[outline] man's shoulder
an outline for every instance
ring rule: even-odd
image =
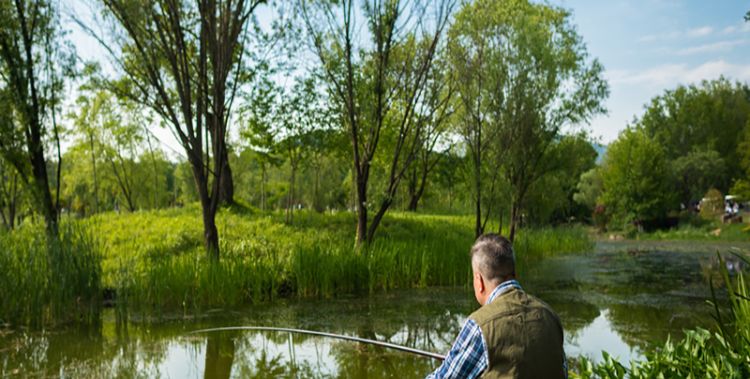
[[[499,296],[489,304],[483,305],[468,317],[479,325],[481,325],[496,319],[505,317],[509,317],[515,314],[526,312],[532,309],[543,309],[545,314],[554,319],[560,324],[559,317],[548,304],[535,296],[531,295],[520,289],[514,288]]]

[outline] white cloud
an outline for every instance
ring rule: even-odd
[[[709,35],[713,32],[713,28],[709,26],[703,26],[705,27],[701,27],[693,29],[687,31],[687,36],[692,37],[701,37]]]
[[[685,64],[665,64],[641,71],[619,70],[609,70],[605,73],[607,78],[612,85],[632,85],[665,86],[673,86],[677,84],[697,83],[703,80],[716,79],[722,75],[733,80],[750,81],[750,65],[739,65],[730,63],[723,60],[716,60],[707,62],[697,66],[691,67]]]
[[[727,35],[737,33],[745,33],[750,32],[750,23],[746,22],[742,22],[744,23],[736,25],[731,25],[724,28],[721,33],[725,35]]]
[[[693,38],[705,37],[714,33],[714,28],[710,26],[703,26],[700,27],[682,31],[674,31],[656,34],[652,34],[643,36],[638,39],[641,42],[648,42],[661,41],[674,40],[680,38],[686,38],[684,37]],[[725,34],[727,29],[725,28]]]
[[[681,49],[676,52],[679,55],[689,55],[707,53],[712,53],[724,51],[728,51],[737,46],[747,43],[747,40],[728,40],[726,41],[719,41],[707,44],[700,45]]]

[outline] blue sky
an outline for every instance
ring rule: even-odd
[[[626,125],[643,112],[644,105],[653,97],[680,84],[698,83],[705,79],[715,79],[722,75],[734,80],[750,83],[750,23],[745,23],[743,17],[750,8],[750,1],[724,0],[702,1],[648,0],[629,1],[621,0],[600,1],[584,0],[554,0],[553,4],[559,5],[572,11],[574,22],[587,45],[590,54],[604,64],[611,92],[607,101],[608,115],[595,118],[591,124],[592,135],[600,137],[604,143],[611,142]]]
[[[642,114],[644,105],[652,98],[680,84],[698,83],[705,79],[715,79],[722,75],[734,80],[750,83],[750,23],[744,22],[743,17],[750,8],[750,1],[728,0],[635,0],[631,1],[621,0],[595,1],[591,0],[550,0],[551,3],[571,10],[574,22],[587,45],[590,55],[599,59],[605,67],[605,75],[610,85],[610,96],[606,103],[609,113],[591,120],[590,133],[604,143],[609,143],[637,116]],[[106,55],[93,39],[69,22],[70,36],[80,56],[85,59],[105,59]],[[179,151],[179,146],[167,130],[156,133],[162,141]],[[67,10],[78,14],[85,13],[86,7],[75,0]],[[262,6],[258,18],[267,17],[271,13]]]

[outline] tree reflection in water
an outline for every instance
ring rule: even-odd
[[[67,329],[50,332],[0,331],[0,376],[92,377],[285,378],[378,378],[382,377],[421,378],[439,363],[434,360],[365,345],[311,336],[272,332],[215,332],[197,335],[188,332],[199,329],[241,325],[289,327],[369,338],[440,353],[447,352],[467,316],[478,307],[468,287],[409,290],[370,295],[299,301],[290,299],[243,309],[226,310],[165,322],[155,322],[138,319],[117,325],[112,309],[106,312],[101,323],[85,329]],[[704,301],[711,296],[707,281],[714,277],[718,264],[713,247],[697,251],[684,251],[685,245],[672,249],[661,242],[651,247],[621,245],[599,246],[593,254],[563,256],[527,265],[520,279],[524,288],[550,304],[560,314],[566,333],[566,343],[570,351],[600,358],[599,348],[626,345],[621,351],[644,350],[661,343],[670,335],[676,339],[684,328],[711,327],[710,310]],[[726,260],[738,269],[746,269],[734,261]]]

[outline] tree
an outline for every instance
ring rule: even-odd
[[[426,86],[424,97],[415,111],[415,129],[417,150],[415,160],[412,165],[411,172],[408,177],[408,186],[409,202],[406,210],[416,211],[418,204],[424,193],[429,175],[435,168],[443,154],[439,154],[436,150],[441,147],[446,151],[450,149],[450,142],[444,138],[448,130],[450,118],[456,110],[453,102],[454,84],[451,76],[447,74],[444,59],[438,59],[435,65],[435,69],[431,70]]]
[[[675,199],[673,194],[671,172],[664,150],[658,142],[652,139],[641,129],[630,127],[620,133],[617,140],[609,146],[602,168],[602,179],[604,186],[602,197],[603,202],[609,212],[623,224],[661,218],[665,216],[668,210],[673,209]]]
[[[204,230],[204,243],[209,256],[214,260],[219,259],[219,237],[215,221],[215,216],[221,199],[222,177],[228,170],[227,125],[235,95],[241,80],[244,41],[247,25],[255,9],[264,0],[202,0],[195,2],[161,0],[151,1],[101,0],[113,23],[110,27],[114,47],[90,30],[111,53],[124,77],[113,89],[117,93],[150,108],[169,125],[184,149],[192,170],[201,205]]]
[[[532,4],[525,0],[480,0],[463,5],[450,32],[451,71],[455,74],[465,117],[462,133],[473,162],[475,214],[475,233],[482,234],[486,220],[482,222],[482,193],[489,181],[490,193],[496,184],[495,172],[501,171],[510,187],[510,227],[509,238],[513,241],[523,204],[531,186],[548,172],[556,169],[555,164],[546,164],[550,148],[562,135],[564,127],[585,123],[594,115],[605,111],[602,102],[608,95],[608,87],[602,76],[603,69],[597,60],[590,60],[584,44],[570,20],[570,13],[562,9],[541,4]],[[496,165],[484,182],[482,165],[492,164]]]
[[[59,186],[56,195],[51,194],[48,172],[48,161],[45,155],[45,143],[51,140],[56,143],[58,152],[58,180],[60,171],[59,132],[56,117],[64,76],[69,75],[73,66],[74,56],[67,45],[63,45],[59,16],[51,1],[41,0],[17,0],[0,2],[0,22],[3,26],[0,30],[0,98],[0,153],[5,161],[14,167],[25,186],[29,186],[36,206],[45,219],[47,233],[56,237],[58,230]]]
[[[703,194],[710,188],[717,186],[725,177],[726,164],[717,152],[713,150],[700,150],[697,148],[686,155],[675,159],[671,164],[672,171],[675,175],[677,187],[675,190],[679,195],[679,200],[686,208],[693,202],[701,199]]]
[[[567,222],[574,218],[587,217],[593,207],[586,209],[582,207],[574,200],[579,179],[582,175],[595,167],[597,153],[585,134],[566,135],[549,147],[544,164],[553,166],[532,185],[527,196],[527,201],[522,207],[528,211],[528,221],[544,224],[551,221],[561,222]]]
[[[279,149],[283,151],[285,155],[290,168],[289,185],[286,208],[286,222],[293,223],[293,210],[297,203],[295,183],[299,167],[304,163],[309,155],[314,131],[322,129],[325,118],[325,109],[320,95],[316,90],[316,83],[313,77],[308,78],[297,78],[291,90],[292,93],[285,97],[288,101],[282,101],[279,107],[280,134],[283,138],[279,142]]]
[[[355,0],[346,0],[339,2],[316,2],[300,0],[300,9],[316,54],[320,61],[329,90],[338,108],[343,127],[347,130],[352,145],[352,165],[356,195],[357,226],[356,237],[357,244],[371,242],[382,218],[392,204],[400,182],[414,158],[416,149],[413,113],[424,93],[424,88],[435,58],[443,31],[447,24],[454,2],[450,0],[442,0],[428,3],[403,1],[363,1],[362,6],[369,42],[357,37]],[[386,182],[372,221],[368,219],[370,177],[372,164],[378,160],[385,162]],[[380,143],[384,134],[390,134],[392,155],[384,159]],[[424,22],[426,12],[431,9],[435,11],[430,23]]]
[[[601,167],[597,166],[581,174],[580,179],[576,187],[576,192],[574,195],[574,200],[575,202],[584,206],[593,211],[596,206],[600,204],[600,198],[603,191],[603,184],[601,176]]]
[[[281,89],[265,74],[259,80],[250,92],[246,94],[245,104],[241,110],[241,125],[240,136],[249,146],[261,169],[260,198],[260,209],[267,210],[266,192],[267,193],[268,172],[270,168],[281,164],[276,137],[278,131],[273,127],[279,120],[278,99]]]
[[[696,151],[715,151],[725,166],[721,176],[713,178],[713,185],[722,192],[726,192],[733,181],[742,174],[741,161],[742,150],[739,146],[744,128],[750,120],[750,87],[744,84],[733,83],[724,78],[711,81],[703,81],[700,85],[680,86],[673,90],[669,90],[651,100],[641,118],[636,120],[635,124],[642,128],[647,135],[662,146],[668,160],[674,161],[687,156]],[[701,188],[698,196],[702,195],[708,188]]]

